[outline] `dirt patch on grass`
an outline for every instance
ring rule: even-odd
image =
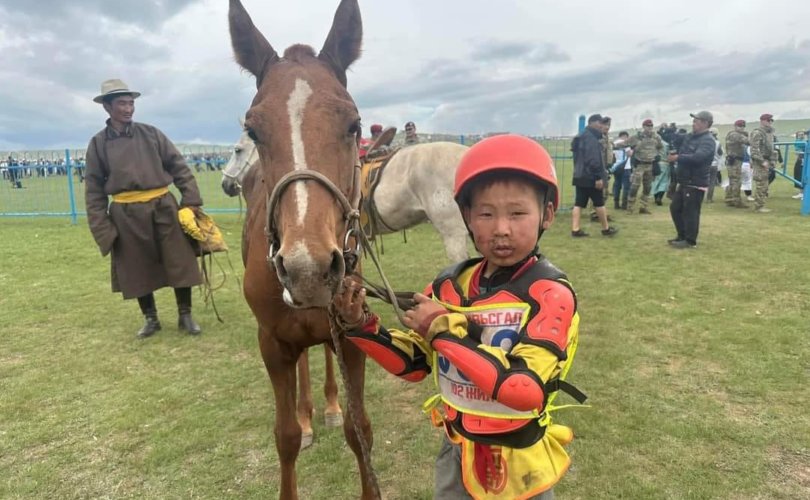
[[[787,492],[801,492],[806,495],[810,488],[810,450],[805,449],[799,450],[790,450],[780,447],[771,446],[768,450],[767,454],[771,478],[773,483],[784,485],[783,490]]]

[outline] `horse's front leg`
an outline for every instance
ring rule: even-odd
[[[344,422],[342,411],[338,399],[338,387],[335,376],[334,359],[329,344],[324,344],[325,364],[325,372],[324,393],[326,400],[326,407],[324,411],[325,425],[328,427],[340,427]]]
[[[349,412],[344,424],[344,434],[349,445],[356,456],[361,476],[362,486],[361,499],[366,500],[379,499],[379,494],[371,482],[371,454],[373,439],[370,421],[364,407],[365,354],[351,343],[343,339],[341,345],[351,389],[347,395]],[[363,451],[355,429],[355,421],[365,441],[367,457],[364,458]],[[368,466],[364,460],[368,459]]]
[[[312,418],[314,409],[311,386],[310,372],[308,360],[308,350],[304,349],[299,357],[297,364],[298,372],[298,387],[299,389],[297,407],[297,415],[298,421],[302,429],[302,434],[301,449],[305,449],[311,445],[313,441],[313,437]]]
[[[276,414],[274,429],[275,443],[280,462],[281,478],[279,493],[279,498],[283,500],[294,500],[298,499],[295,465],[300,449],[302,437],[302,430],[296,416],[296,363],[301,351],[294,352],[290,346],[282,345],[266,331],[260,331],[259,337],[261,353],[272,383],[275,398]]]

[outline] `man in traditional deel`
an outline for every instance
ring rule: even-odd
[[[191,287],[200,284],[202,280],[196,258],[196,250],[179,225],[177,200],[168,190],[173,183],[181,195],[181,205],[197,210],[203,203],[196,181],[184,158],[170,140],[157,127],[133,121],[134,100],[142,94],[132,90],[120,79],[112,79],[102,82],[101,93],[92,100],[101,104],[109,116],[105,127],[90,140],[86,154],[86,208],[90,230],[103,256],[111,253],[111,279],[113,292],[121,292],[124,299],[137,298],[146,322],[136,335],[140,338],[148,337],[161,329],[153,291],[168,286],[174,287],[178,311],[178,327],[192,335],[201,334],[201,329],[191,316]]]

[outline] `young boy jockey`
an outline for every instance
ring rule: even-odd
[[[516,499],[553,499],[552,488],[566,472],[571,461],[563,448],[573,437],[571,429],[551,423],[549,411],[558,390],[564,390],[582,402],[586,397],[564,381],[575,351],[579,323],[575,294],[565,275],[538,252],[537,240],[552,224],[559,201],[555,168],[547,151],[534,141],[518,135],[500,135],[478,142],[463,157],[456,173],[454,196],[481,257],[462,262],[440,273],[424,294],[414,294],[415,306],[406,312],[404,321],[409,331],[386,329],[365,305],[365,290],[349,277],[333,303],[350,340],[391,373],[416,383],[432,372],[440,394],[428,405],[435,425],[447,431],[435,467],[435,498]]]

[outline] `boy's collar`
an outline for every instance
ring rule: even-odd
[[[488,277],[483,276],[488,262],[485,258],[480,262],[478,267],[475,271],[471,283],[471,296],[475,296],[490,292],[504,285],[519,275],[532,264],[537,261],[539,254],[539,250],[537,246],[526,257],[517,263],[507,267],[499,267]]]

